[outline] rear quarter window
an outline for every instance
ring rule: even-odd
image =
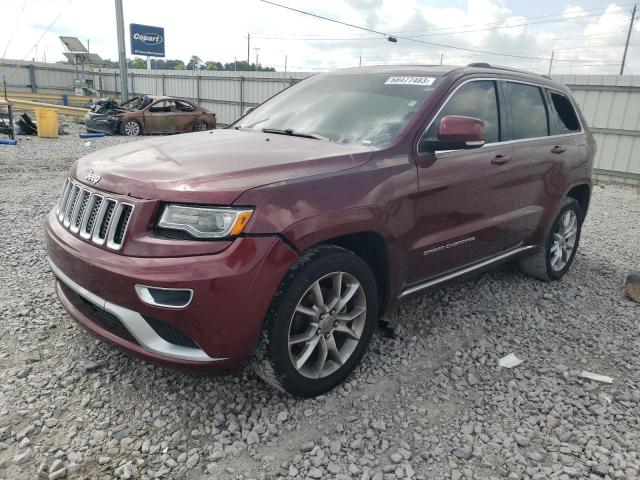
[[[566,96],[560,93],[548,90],[550,102],[550,122],[551,134],[564,134],[581,131],[581,128],[577,114],[570,99]]]

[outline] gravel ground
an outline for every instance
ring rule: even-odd
[[[625,275],[640,270],[640,193],[634,188],[609,185],[596,187],[580,250],[570,273],[560,282],[547,284],[530,280],[511,265],[403,305],[393,314],[402,318],[395,339],[376,334],[364,362],[343,386],[314,400],[297,400],[270,389],[248,371],[228,378],[209,378],[185,374],[134,359],[99,342],[74,323],[57,303],[45,260],[42,220],[57,196],[70,163],[85,152],[132,139],[113,137],[93,140],[88,147],[77,136],[77,126],[68,127],[72,134],[56,140],[20,137],[18,147],[0,146],[0,223],[4,225],[0,258],[0,478],[139,478],[236,479],[299,478],[366,479],[557,478],[634,478],[640,476],[640,347],[639,332],[640,306],[623,297]],[[498,359],[512,351],[526,361],[510,371],[497,365]],[[614,377],[611,385],[579,378],[582,369]]]

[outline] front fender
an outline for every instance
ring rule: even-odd
[[[299,250],[303,251],[327,240],[338,237],[359,232],[371,231],[387,239],[390,235],[385,226],[386,212],[376,207],[358,207],[327,212],[303,219],[289,226],[283,233],[284,237]]]

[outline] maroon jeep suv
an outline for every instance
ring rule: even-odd
[[[46,218],[47,248],[59,298],[72,317],[97,336],[125,350],[160,363],[213,373],[235,372],[249,361],[264,380],[297,396],[314,396],[330,390],[345,378],[361,360],[380,319],[400,302],[515,258],[526,273],[542,280],[557,280],[567,272],[575,255],[591,192],[592,161],[596,145],[568,89],[543,76],[482,64],[463,67],[429,66],[389,66],[360,68],[313,76],[285,90],[224,129],[132,142],[92,153],[73,163],[58,203]]]

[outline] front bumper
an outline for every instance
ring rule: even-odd
[[[97,132],[102,132],[110,134],[113,133],[117,133],[120,121],[117,118],[109,115],[90,112],[86,114],[84,119],[85,123],[85,127],[88,131]]]
[[[46,220],[46,240],[50,265],[57,281],[57,293],[62,303],[71,316],[93,333],[123,349],[156,362],[215,373],[226,373],[241,368],[252,352],[261,328],[264,316],[282,278],[297,256],[287,245],[276,237],[238,238],[225,250],[217,254],[166,258],[130,257],[98,248],[74,236],[61,226],[53,212]],[[150,305],[142,301],[136,292],[136,285],[147,285],[162,288],[179,288],[193,290],[192,301],[183,308],[170,308]],[[188,342],[174,342],[176,335]]]

